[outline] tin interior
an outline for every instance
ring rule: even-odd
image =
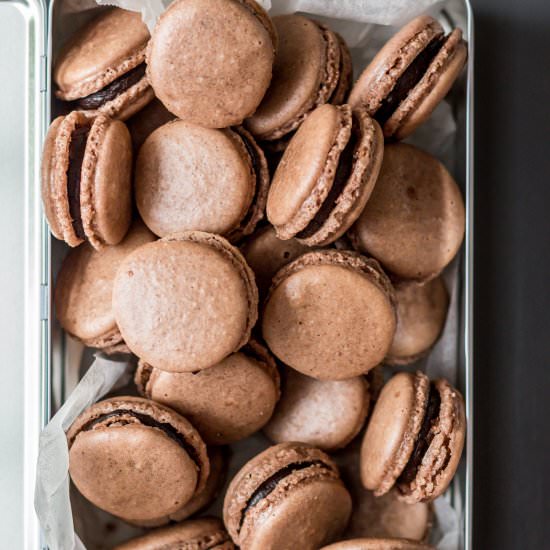
[[[35,410],[36,436],[38,430],[63,402],[93,359],[93,352],[65,336],[50,312],[51,292],[57,271],[67,250],[66,246],[53,238],[45,230],[37,202],[39,198],[37,162],[36,136],[40,137],[57,108],[52,89],[50,62],[64,39],[94,14],[88,8],[93,2],[76,2],[72,0],[57,0],[48,4],[47,23],[49,38],[47,44],[48,60],[45,64],[47,71],[44,85],[47,102],[43,107],[44,117],[37,119],[26,137],[32,146],[31,165],[26,175],[33,208],[27,217],[35,241],[33,250],[36,272],[41,274],[45,290],[41,304],[43,323],[40,345],[35,347],[40,350],[42,386],[31,385],[40,391],[40,410]],[[469,426],[466,449],[460,470],[448,495],[457,509],[462,510],[462,548],[471,548],[472,392],[471,382],[472,356],[471,350],[472,318],[472,240],[473,220],[472,133],[473,39],[471,11],[468,4],[461,0],[448,0],[438,16],[445,27],[456,26],[462,28],[469,43],[469,66],[453,90],[450,100],[457,121],[457,137],[455,141],[454,166],[448,166],[462,189],[466,206],[466,238],[460,257],[459,309],[458,374],[457,386],[465,396]],[[27,32],[27,44],[39,39],[44,25],[41,15],[42,6],[36,3],[9,3],[19,14]],[[36,100],[32,98],[25,96],[27,112],[37,109]],[[22,75],[31,74],[30,66],[36,61],[27,47],[30,58]],[[101,514],[94,512],[93,524],[110,521]],[[75,510],[86,510],[86,506],[81,507],[76,497]],[[5,24],[0,10],[0,25]],[[85,518],[75,518],[77,525]],[[36,356],[35,366],[40,359]]]

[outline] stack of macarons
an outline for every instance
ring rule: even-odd
[[[463,398],[448,381],[394,369],[426,357],[444,330],[450,298],[442,274],[459,251],[465,230],[464,204],[457,183],[438,159],[411,145],[396,142],[412,133],[447,94],[466,61],[467,49],[457,28],[446,37],[438,21],[423,15],[411,21],[389,41],[352,86],[352,60],[344,39],[327,25],[303,15],[270,16],[253,0],[174,0],[149,32],[137,14],[116,8],[103,10],[68,42],[55,61],[56,113],[43,146],[42,197],[52,234],[71,247],[56,278],[55,309],[58,322],[70,336],[105,353],[133,354],[137,365],[128,395],[112,396],[84,410],[67,432],[70,476],[75,486],[93,505],[130,524],[151,530],[119,548],[314,549],[345,539],[331,548],[427,548],[433,501],[449,487],[461,457],[466,427]],[[230,446],[253,436],[255,442],[266,436],[273,443],[243,462],[231,458]],[[223,500],[223,518],[196,517],[214,502]],[[227,470],[235,474],[223,492]]]

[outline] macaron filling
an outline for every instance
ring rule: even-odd
[[[332,470],[332,468],[321,460],[308,460],[310,461],[298,462],[289,464],[276,472],[259,485],[247,501],[245,506],[242,512],[237,533],[239,533],[243,525],[247,512],[276,489],[276,488],[281,481],[295,472],[312,467],[317,467],[324,470]]]
[[[70,216],[71,216],[73,229],[78,238],[82,239],[86,238],[81,215],[80,195],[82,166],[87,142],[91,127],[91,125],[77,125],[75,129],[72,131],[69,146],[69,162],[67,172],[67,192]]]
[[[428,69],[434,59],[445,43],[446,37],[438,35],[420,52],[398,79],[390,93],[385,97],[380,106],[373,117],[382,125],[386,123],[399,106],[406,98],[411,90],[418,84]]]
[[[397,481],[398,486],[408,485],[414,481],[416,477],[424,456],[429,447],[434,435],[434,427],[438,421],[441,404],[441,397],[433,381],[429,387],[428,401],[423,421],[414,446],[413,451],[405,467],[399,477]]]
[[[72,101],[71,105],[74,109],[91,110],[99,109],[100,107],[113,100],[120,95],[139,82],[145,76],[146,70],[146,65],[145,61],[119,77],[100,90],[82,98]]]

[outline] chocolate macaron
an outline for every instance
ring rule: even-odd
[[[385,361],[386,364],[395,365],[402,365],[412,363],[426,354],[439,338],[445,323],[449,302],[449,296],[442,277],[438,277],[423,284],[419,284],[415,282],[402,282],[394,285],[397,310],[397,325],[393,341]]]
[[[102,349],[108,352],[124,350],[125,346],[119,330],[116,324],[112,307],[112,290],[117,269],[127,255],[143,244],[154,241],[156,237],[147,229],[141,221],[135,221],[123,240],[117,245],[106,247],[99,251],[94,250],[89,244],[85,243],[70,251],[63,262],[56,281],[54,298],[56,317],[66,332],[86,345],[92,347]]]
[[[74,111],[68,115],[56,118],[52,123],[45,138],[42,156],[41,175],[41,190],[44,209],[51,231],[55,237],[74,247],[87,240],[94,248],[99,249],[106,245],[119,244],[130,226],[132,212],[131,191],[132,147],[129,133],[125,124],[101,114],[93,118],[83,112]]]
[[[96,403],[84,411],[75,421],[67,432],[69,451],[69,470],[72,480],[80,492],[96,506],[120,518],[135,522],[144,521],[175,512],[183,506],[196,494],[203,490],[209,473],[209,464],[205,445],[197,431],[185,418],[168,408],[145,399],[124,396],[109,399]]]
[[[401,372],[397,374],[384,386],[373,411],[363,439],[361,450],[361,476],[363,484],[366,488],[374,491],[375,495],[383,495],[395,486],[405,502],[432,501],[443,493],[451,482],[459,463],[465,439],[466,424],[464,403],[461,394],[445,380],[439,379],[432,382],[421,371],[414,374]]]
[[[135,190],[137,207],[144,221],[155,234],[162,236],[183,231],[206,231],[225,235],[233,241],[252,232],[259,220],[263,218],[269,183],[268,167],[263,153],[249,133],[242,128],[224,129],[203,128],[177,119],[160,127],[149,136],[141,147],[137,160],[135,174]]]
[[[154,530],[141,537],[135,538],[123,544],[115,546],[115,550],[166,550],[170,549],[187,550],[233,550],[235,547],[223,525],[219,519],[206,517],[201,519],[190,520],[174,525]]]
[[[361,538],[359,539],[353,539],[344,541],[323,547],[321,550],[434,550],[433,546],[406,539],[398,538]]]
[[[126,121],[127,126],[131,136],[134,152],[136,154],[149,135],[159,127],[175,119],[173,114],[169,112],[159,100],[155,98],[145,107]]]
[[[53,76],[57,87],[56,96],[69,104],[71,109],[98,111],[114,118],[124,120],[142,108],[153,99],[154,94],[146,77],[145,52],[150,36],[148,30],[139,13],[116,8],[104,12],[76,33],[63,49],[54,67]]]
[[[241,124],[243,120],[253,114],[260,103],[270,83],[277,39],[271,20],[262,7],[253,0],[202,0],[198,3],[185,0],[175,0],[157,20],[147,52],[147,73],[156,95],[168,109],[180,119],[206,127],[221,128]]]
[[[258,140],[277,140],[287,135],[296,129],[313,109],[325,103],[342,104],[349,89],[352,77],[352,66],[349,51],[342,38],[325,26],[301,15],[294,14],[274,17],[273,22],[279,38],[279,43],[273,68],[273,77],[269,88],[255,113],[245,123],[247,127]]]
[[[368,413],[370,398],[366,378],[362,376],[355,377],[344,380],[318,380],[304,375],[288,367],[284,372],[281,398],[271,419],[264,429],[264,433],[274,442],[299,441],[329,451],[344,447],[360,432]]]
[[[455,29],[446,37],[442,26],[432,17],[424,15],[412,20],[393,36],[379,52],[359,77],[350,94],[348,102],[355,108],[362,107],[381,124],[385,138],[404,139],[426,120],[440,101],[445,97],[463,68],[467,58],[467,47],[460,29]]]
[[[248,342],[257,317],[258,294],[253,274],[240,252],[221,236],[200,232],[184,232],[140,247],[124,259],[116,274],[113,291],[113,307],[117,324],[128,347],[145,362],[160,369],[176,372],[193,372],[215,365]]]
[[[219,445],[234,442],[249,436],[262,428],[271,417],[279,396],[279,375],[274,360],[263,346],[253,340],[238,352],[229,356],[217,364],[199,372],[168,372],[153,368],[141,362],[136,372],[135,379],[139,392],[151,399],[169,406],[190,420],[207,444]]]
[[[263,336],[271,350],[281,361],[306,375],[325,380],[341,380],[364,374],[383,360],[392,342],[396,322],[391,283],[376,261],[353,252],[328,249],[305,254],[279,271],[275,278],[263,312],[262,325]]]
[[[384,268],[398,278],[425,281],[435,277],[448,265],[458,252],[464,236],[465,226],[465,208],[461,193],[455,181],[443,164],[430,154],[408,144],[390,144],[385,147],[383,163],[375,188],[365,208],[349,233],[355,248],[376,258]]]
[[[363,209],[374,187],[382,161],[383,153],[383,138],[378,124],[363,111],[352,112],[349,105],[335,106],[327,104],[319,107],[310,114],[291,140],[275,172],[267,201],[267,216],[281,239],[296,238],[308,246],[329,244],[341,236],[355,221]]]
[[[315,448],[299,443],[284,443],[269,448],[252,459],[238,472],[228,487],[224,502],[224,523],[234,542],[243,550],[282,550],[299,548],[303,550],[316,550],[319,546],[333,541],[343,532],[351,511],[351,500],[349,494],[340,479],[336,465],[325,453]]]

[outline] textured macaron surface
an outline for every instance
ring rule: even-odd
[[[212,234],[197,232],[187,232],[143,246],[128,256],[118,270],[113,291],[113,305],[118,326],[129,348],[147,363],[162,370],[189,372],[212,366],[246,343],[257,316],[257,292],[252,273],[240,253],[223,238]]]
[[[398,538],[360,538],[358,539],[353,539],[333,544],[322,548],[321,550],[433,550],[434,546],[406,539]]]

